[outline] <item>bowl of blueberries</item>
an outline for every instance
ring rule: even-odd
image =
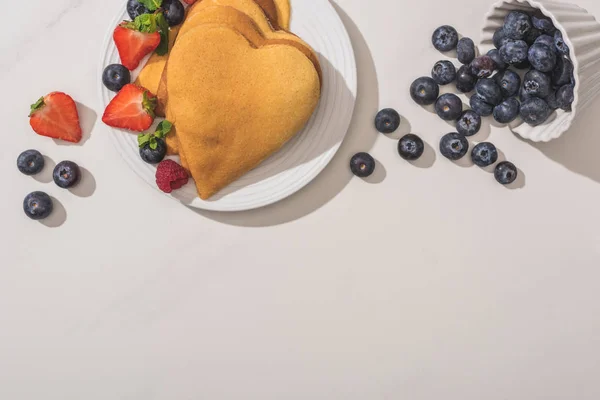
[[[497,122],[510,124],[511,129],[522,137],[537,142],[545,142],[559,137],[569,129],[577,113],[589,106],[600,91],[600,25],[590,13],[574,4],[540,0],[503,0],[493,5],[485,20],[480,47],[481,53],[491,58],[492,63],[486,66],[487,57],[480,57],[483,69],[478,65],[470,68],[484,76],[491,74],[479,80],[476,92],[470,99],[471,108],[481,114],[493,115]]]

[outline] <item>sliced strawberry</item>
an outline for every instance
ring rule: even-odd
[[[79,117],[76,105],[73,99],[67,94],[60,92],[53,92],[44,97],[40,98],[36,103],[31,106],[30,121],[30,125],[37,134],[44,136],[76,143],[82,139],[82,131],[80,125]]]
[[[183,0],[186,4],[191,5],[195,3],[197,1],[195,0]]]
[[[127,129],[139,132],[149,129],[153,122],[155,117],[154,111],[157,101],[155,96],[145,88],[132,84],[128,84],[122,88],[120,92],[114,97],[105,110],[102,120],[105,124],[113,127]]]
[[[114,32],[113,37],[121,59],[121,63],[129,70],[133,70],[137,68],[144,57],[154,51],[159,45],[161,41],[161,36],[159,32],[155,31],[151,33],[146,33],[138,31],[131,27],[133,23],[123,23],[116,28]]]

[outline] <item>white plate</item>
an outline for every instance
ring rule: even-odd
[[[239,211],[257,208],[271,204],[292,195],[313,180],[328,164],[339,148],[349,127],[354,108],[357,89],[356,65],[353,49],[347,32],[340,18],[328,0],[292,0],[292,17],[291,30],[312,46],[319,55],[323,73],[322,98],[315,113],[305,128],[280,151],[208,201],[204,201],[199,198],[192,182],[169,196],[191,207],[219,211]],[[139,157],[136,134],[107,127],[117,149],[132,169],[149,184],[157,189],[155,181],[155,167],[145,163]],[[110,27],[105,43],[99,71],[111,63],[119,63],[119,57],[112,38],[112,32],[119,22],[128,18],[124,7]],[[105,108],[115,94],[106,89],[99,79],[101,97]]]

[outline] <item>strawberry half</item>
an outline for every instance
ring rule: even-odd
[[[184,0],[185,3],[189,5],[191,5],[195,3],[197,1],[195,0]]]
[[[119,53],[122,63],[127,69],[132,70],[136,69],[139,65],[143,58],[155,50],[161,42],[161,36],[154,23],[154,28],[150,28],[145,30],[155,30],[152,32],[145,32],[139,31],[134,22],[124,22],[116,28],[113,34],[113,38]]]
[[[122,88],[109,104],[106,109],[103,116],[102,121],[111,127],[127,129],[134,131],[141,132],[150,128],[154,120],[155,116],[154,110],[157,103],[156,97],[145,88],[132,84],[128,84]]]
[[[39,135],[75,143],[79,142],[82,138],[82,130],[76,105],[73,99],[67,94],[60,92],[53,92],[44,97],[40,98],[36,103],[31,106],[30,119],[30,124],[33,130]]]

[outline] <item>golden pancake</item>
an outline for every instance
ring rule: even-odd
[[[290,30],[291,9],[290,0],[274,0],[275,6],[277,10],[277,15],[278,23],[281,29],[286,30]]]
[[[175,120],[181,149],[187,161],[187,166],[196,183],[199,195],[203,199],[207,199],[258,165],[265,159],[278,150],[290,139],[303,128],[316,108],[320,97],[320,81],[313,63],[298,49],[290,45],[265,43],[262,47],[256,48],[242,35],[230,27],[219,25],[200,25],[178,39],[172,51],[167,70],[167,88],[169,95],[169,120]]]
[[[163,71],[169,57],[169,53],[161,56],[155,53],[153,53],[135,81],[135,84],[147,88],[151,93],[156,94],[158,90]],[[169,33],[169,49],[172,49],[181,26],[182,25],[170,28]]]

